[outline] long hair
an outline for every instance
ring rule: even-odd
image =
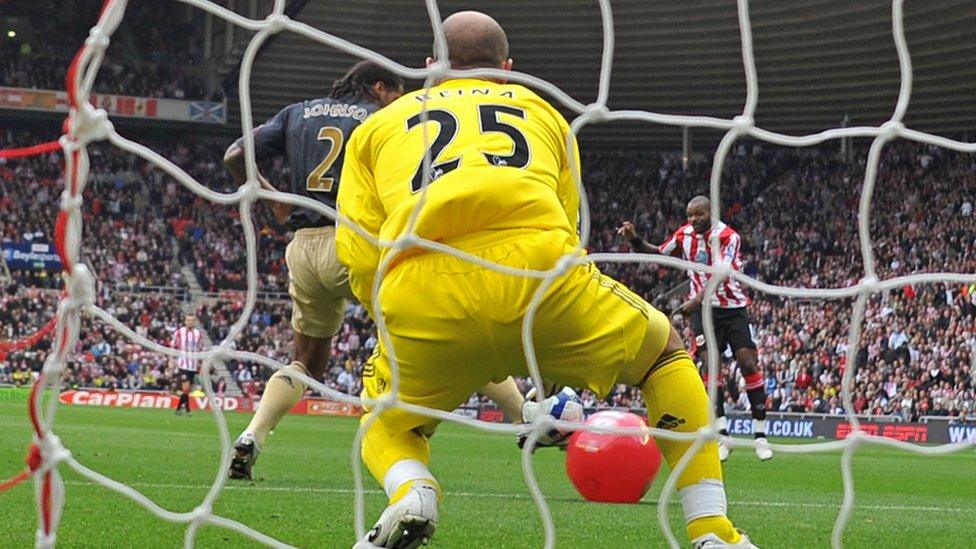
[[[372,61],[364,60],[355,64],[340,78],[333,83],[330,95],[331,99],[341,99],[349,97],[362,96],[378,99],[371,88],[375,83],[380,82],[390,88],[402,88],[403,80],[401,76]]]

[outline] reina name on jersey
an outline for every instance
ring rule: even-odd
[[[515,95],[514,91],[510,88],[500,89],[502,90],[483,87],[475,87],[473,88],[449,88],[437,90],[430,95],[423,92],[413,97],[416,101],[423,102],[429,100],[433,97],[445,98],[452,97],[457,97],[467,95],[471,96],[480,95],[487,96],[492,95],[514,99]]]
[[[343,103],[338,103],[328,104],[318,103],[311,106],[304,107],[303,114],[303,119],[307,119],[320,116],[329,116],[335,118],[346,117],[350,117],[358,121],[363,121],[368,116],[369,112],[360,105]]]

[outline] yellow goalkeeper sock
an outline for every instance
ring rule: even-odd
[[[718,536],[724,541],[731,544],[736,544],[741,540],[741,536],[726,516],[710,516],[692,520],[686,526],[688,534],[690,540],[694,540],[702,536],[712,533]]]
[[[489,383],[478,392],[492,399],[507,416],[514,422],[522,422],[522,405],[524,401],[524,397],[519,390],[513,378],[509,377],[500,383]]]
[[[709,424],[708,412],[709,402],[702,381],[687,351],[682,349],[661,355],[649,371],[649,375],[642,388],[650,425],[678,432],[694,432]],[[678,478],[677,487],[684,509],[688,534],[691,541],[711,532],[730,543],[738,543],[740,536],[726,516],[726,502],[716,441],[710,441],[699,449]],[[680,441],[658,438],[657,442],[672,469],[691,446],[693,441]]]
[[[250,433],[253,437],[258,447],[263,449],[268,434],[278,423],[285,414],[301,400],[305,390],[305,384],[291,374],[298,371],[308,376],[308,371],[301,363],[296,361],[274,373],[268,381],[258,409],[245,430],[245,434]]]
[[[428,438],[414,429],[392,435],[379,421],[373,421],[364,435],[361,452],[363,460],[371,474],[384,489],[390,499],[390,503],[394,503],[404,495],[414,480],[425,480],[431,482],[439,489],[439,485],[427,468],[430,452]],[[367,422],[374,413],[367,413],[361,418],[361,423]]]

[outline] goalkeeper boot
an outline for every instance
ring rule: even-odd
[[[755,439],[756,444],[755,451],[757,457],[762,461],[767,461],[773,457],[773,452],[769,444],[768,440],[764,437],[760,437]]]
[[[231,479],[248,480],[252,480],[252,470],[259,453],[259,449],[253,438],[248,436],[242,436],[235,442],[234,449],[234,453],[228,473]]]
[[[361,541],[355,545],[354,549],[380,548],[413,549],[427,544],[435,530],[438,517],[438,505],[439,489],[430,481],[418,480],[411,483],[405,495],[388,506],[374,526]]]
[[[693,549],[758,549],[758,547],[751,543],[747,535],[739,529],[740,539],[737,543],[730,543],[725,541],[715,534],[710,533],[703,536],[699,537],[692,541],[692,545]]]

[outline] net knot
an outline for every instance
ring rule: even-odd
[[[717,439],[719,435],[719,428],[715,422],[711,422],[711,423],[702,427],[698,429],[698,432],[704,440],[708,441]]]
[[[83,263],[79,263],[74,266],[70,273],[64,273],[65,284],[68,289],[69,298],[67,304],[67,308],[82,308],[86,309],[90,307],[94,304],[95,290],[95,283],[94,278],[87,266]]]
[[[251,179],[240,185],[239,189],[241,193],[241,201],[253,202],[259,199],[261,189],[260,182],[256,179]]]
[[[585,109],[585,110],[581,116],[581,123],[602,122],[608,119],[610,112],[606,105],[599,103],[590,103]]]
[[[66,189],[61,196],[61,203],[60,208],[70,216],[75,214],[80,208],[83,202],[83,199],[80,193],[72,196]]]
[[[54,468],[61,462],[71,458],[71,452],[64,447],[58,436],[48,431],[43,438],[35,437],[35,441],[32,445],[27,461],[28,466],[32,473],[44,472]]]
[[[192,510],[192,522],[199,523],[205,522],[212,514],[212,506],[207,503],[203,503]]]
[[[437,82],[445,79],[450,69],[450,63],[443,60],[436,60],[434,63],[427,67],[428,71],[428,78],[433,81]]]
[[[540,438],[553,432],[559,422],[546,412],[536,414],[531,421],[520,425],[521,429],[519,430],[520,438],[524,436],[524,439],[519,441],[519,447],[526,451],[533,451],[538,444]],[[576,424],[572,427],[580,427],[580,424]]]
[[[92,141],[105,140],[114,129],[106,111],[102,108],[97,109],[87,102],[76,109],[72,116],[71,133],[74,139],[71,149],[83,146]]]
[[[100,25],[96,25],[90,29],[89,35],[84,42],[90,47],[100,51],[106,49],[110,43],[109,35],[105,33]]]
[[[373,411],[377,414],[386,409],[391,408],[395,408],[397,404],[397,399],[395,394],[391,391],[379,398],[374,400],[375,404]]]
[[[847,442],[848,446],[853,448],[861,445],[868,437],[868,435],[858,427],[855,427],[852,423],[852,429],[846,437],[844,442]]]
[[[877,293],[880,289],[880,282],[877,276],[872,274],[864,277],[859,281],[859,286],[861,286],[864,292],[869,293]]]
[[[283,14],[272,14],[266,18],[266,29],[271,33],[279,33],[286,30],[291,20],[289,17]]]
[[[723,279],[729,278],[731,274],[734,270],[732,267],[731,261],[727,259],[723,259],[722,261],[713,264],[712,269],[712,276],[717,276]]]
[[[228,341],[223,341],[222,343],[212,348],[210,362],[219,362],[223,363],[232,358],[232,350],[231,348],[232,342]]]
[[[752,130],[755,126],[753,116],[742,114],[732,119],[733,125],[732,130],[740,134],[745,134]]]
[[[81,147],[69,133],[73,119],[69,117],[65,119],[63,126],[63,130],[65,133],[59,137],[58,141],[64,154],[68,155]]]
[[[878,136],[887,140],[891,140],[900,136],[905,127],[902,122],[894,120],[890,120],[881,125],[881,134]]]
[[[532,427],[531,432],[542,434],[544,434],[555,428],[556,424],[556,420],[548,413],[539,413],[531,422]]]
[[[552,278],[561,276],[568,272],[576,263],[575,254],[567,254],[560,257],[555,264],[551,275],[549,276]]]
[[[407,234],[395,240],[390,246],[391,250],[395,250],[399,251],[419,246],[420,241],[415,234]]]

